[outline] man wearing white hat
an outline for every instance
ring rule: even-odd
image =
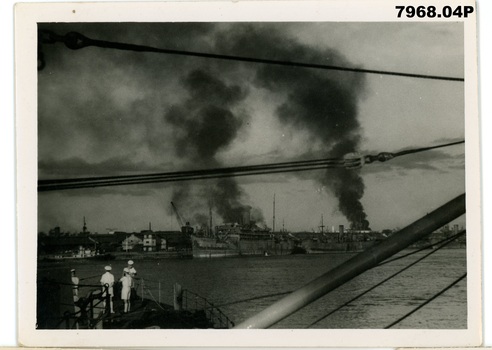
[[[113,290],[114,280],[115,282],[114,275],[110,272],[112,269],[110,265],[106,266],[105,267],[106,272],[102,275],[100,282],[103,287],[103,292],[102,296],[105,297],[106,285],[109,287],[107,289],[108,291],[110,302],[110,309],[111,313],[114,313],[113,308]]]
[[[124,313],[126,313],[130,311],[131,303],[130,296],[132,279],[129,274],[129,270],[128,268],[124,268],[123,273],[123,277],[119,280],[122,284],[121,297],[124,303]]]
[[[128,267],[127,265],[128,272],[132,278],[135,277],[135,276],[137,273],[136,269],[134,267],[134,262],[131,260],[128,261]]]
[[[134,289],[135,287],[135,282],[134,280],[137,273],[136,269],[134,267],[134,262],[131,260],[129,260],[127,264],[129,265],[126,267],[127,271],[126,271],[131,279],[131,288]]]

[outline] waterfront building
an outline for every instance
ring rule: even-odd
[[[131,233],[133,234],[128,235],[122,242],[121,246],[123,251],[128,251],[136,249],[137,246],[141,246],[143,241],[142,239],[138,237],[135,233]]]
[[[143,236],[143,251],[146,252],[153,252],[157,251],[161,249],[161,238],[157,235],[153,233],[149,232],[145,232]]]

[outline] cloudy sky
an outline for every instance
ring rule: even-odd
[[[464,83],[286,67],[149,53],[128,52],[91,47],[73,51],[58,43],[42,45],[46,66],[38,74],[38,149],[39,179],[136,174],[245,165],[343,156],[354,151],[369,155],[435,145],[464,139]],[[151,223],[154,230],[179,229],[169,203],[174,201],[183,216],[194,224],[203,222],[212,203],[215,224],[238,219],[247,208],[257,221],[272,227],[273,196],[276,195],[276,227],[295,231],[318,229],[322,214],[327,227],[363,221],[373,229],[402,227],[463,192],[465,188],[464,146],[460,145],[367,165],[359,170],[326,170],[202,181],[43,192],[38,197],[38,229],[45,232],[58,225],[63,231],[79,232],[85,216],[89,231],[103,233],[110,229],[139,232]],[[464,77],[463,24],[454,23],[238,23],[39,24],[39,29],[49,29],[60,35],[75,30],[90,38],[173,49],[424,74]]]

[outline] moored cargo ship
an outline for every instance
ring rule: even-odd
[[[191,233],[193,249],[193,257],[199,258],[208,257],[220,257],[250,255],[266,255],[264,256],[290,254],[296,243],[290,240],[280,240],[267,228],[259,228],[256,224],[240,225],[236,223],[228,223],[215,227],[215,233],[207,234],[199,230],[195,233]],[[190,229],[184,229],[190,231]]]
[[[299,232],[294,234],[283,231],[272,233],[269,228],[262,228],[254,224],[242,225],[236,223],[232,224],[225,224],[215,227],[215,233],[199,229],[195,232],[193,228],[187,224],[181,230],[191,236],[194,258],[201,258],[254,255],[258,256],[263,255],[267,256],[308,253],[359,252],[369,248],[383,240],[385,236],[373,232],[369,234],[358,231],[347,231],[333,235],[318,233]]]

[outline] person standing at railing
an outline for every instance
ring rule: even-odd
[[[106,272],[102,275],[100,282],[103,288],[103,293],[102,297],[106,298],[107,297],[106,292],[106,290],[109,295],[110,305],[110,312],[114,314],[113,305],[113,287],[115,279],[114,280],[114,275],[110,272],[112,269],[112,267],[108,265],[109,266],[105,266],[105,268]],[[103,304],[106,306],[106,303]]]
[[[77,301],[78,299],[78,298],[79,278],[76,275],[76,271],[75,269],[71,269],[71,276],[73,295],[74,301]]]
[[[137,272],[134,266],[134,262],[131,260],[128,261],[128,266],[125,268],[128,270],[127,272],[129,276],[131,279],[131,292],[130,296],[136,295],[135,288],[136,288],[135,283],[136,276]]]
[[[134,266],[134,262],[131,260],[128,261],[128,266],[126,268],[129,275],[132,279],[136,276],[137,272]],[[132,285],[133,287],[133,284]]]
[[[130,311],[131,303],[130,299],[132,279],[129,274],[129,270],[128,268],[124,268],[123,272],[123,276],[120,280],[121,284],[122,284],[121,297],[124,303],[124,313],[126,313]]]

